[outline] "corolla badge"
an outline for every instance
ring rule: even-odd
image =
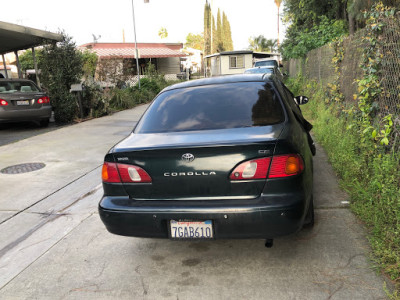
[[[189,153],[186,153],[182,155],[181,159],[186,162],[192,162],[195,158],[193,154]]]

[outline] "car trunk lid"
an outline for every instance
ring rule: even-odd
[[[124,183],[124,188],[131,198],[142,200],[182,200],[231,199],[251,199],[260,195],[265,184],[265,179],[257,180],[246,180],[232,181],[229,177],[234,168],[243,161],[264,157],[269,157],[273,155],[276,141],[283,127],[282,123],[270,126],[216,130],[160,134],[132,134],[112,149],[115,162],[119,163],[136,165],[144,169],[152,179],[152,184]]]

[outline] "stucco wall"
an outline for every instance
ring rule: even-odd
[[[240,54],[238,55],[225,55],[221,56],[221,73],[222,75],[235,74],[239,74],[244,73],[245,69],[251,68],[253,63],[252,56],[252,54],[243,54],[244,56],[244,68],[234,68],[230,69],[229,66],[229,57],[232,56],[237,56],[242,55]]]

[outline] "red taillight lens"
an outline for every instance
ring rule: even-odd
[[[233,171],[230,176],[231,181],[232,180],[241,180],[258,179],[262,179],[267,177],[267,174],[271,159],[269,158],[260,158],[262,159],[257,159],[244,162],[237,166]]]
[[[41,104],[50,103],[50,101],[49,97],[45,96],[46,97],[42,97],[37,100],[37,103]]]
[[[289,155],[274,156],[272,160],[271,166],[268,178],[275,178],[293,176],[301,173],[304,169],[304,164],[302,159],[299,155],[295,154],[291,154]]]
[[[120,175],[121,176],[122,182],[129,183],[150,183],[153,181],[152,180],[148,173],[140,167],[132,165],[121,164],[117,164]]]
[[[102,173],[102,178],[103,182],[116,183],[120,183],[121,181],[118,171],[116,163],[112,163],[106,162],[103,164]]]
[[[8,104],[8,102],[6,100],[0,99],[0,106],[7,106]]]
[[[105,162],[102,169],[102,178],[103,182],[114,183],[151,183],[152,179],[151,178],[146,171],[141,168],[137,166],[130,165]]]

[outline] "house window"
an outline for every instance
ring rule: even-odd
[[[229,57],[230,65],[229,67],[232,69],[235,68],[244,68],[244,56],[242,55],[238,56],[231,56]]]

